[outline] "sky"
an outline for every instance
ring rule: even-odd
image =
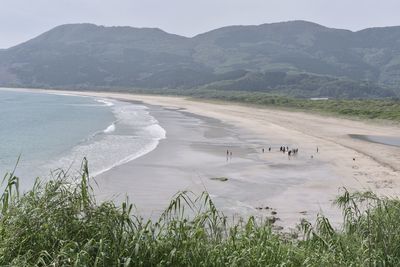
[[[28,40],[58,25],[69,23],[80,23],[87,22],[100,25],[113,26],[154,27],[160,28],[168,32],[190,37],[217,28],[230,25],[251,25],[293,20],[306,20],[318,23],[329,27],[349,29],[354,31],[370,27],[376,27],[400,25],[400,0],[0,0],[0,48],[7,48]]]

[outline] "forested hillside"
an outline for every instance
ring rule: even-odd
[[[8,49],[0,50],[0,86],[48,87],[69,89],[116,88],[127,90],[134,88],[166,88],[183,89],[204,88],[222,90],[260,91],[302,97],[335,97],[339,98],[392,97],[399,93],[400,71],[400,27],[372,28],[356,32],[329,28],[306,21],[294,21],[254,26],[231,26],[218,29],[189,38],[167,33],[159,29],[123,27],[106,27],[89,24],[73,24],[59,26],[31,40]]]

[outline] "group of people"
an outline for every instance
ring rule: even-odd
[[[289,157],[297,155],[297,154],[299,150],[298,148],[289,149],[289,147],[287,146],[280,146],[280,152],[286,153],[287,152]],[[227,150],[226,153],[226,160],[228,161],[232,159],[232,151]],[[317,145],[316,150],[316,152],[319,153],[319,148]],[[261,149],[262,153],[265,153],[265,148],[263,148]],[[271,152],[272,148],[270,147],[269,146],[268,151]],[[314,155],[311,155],[311,159],[315,158],[314,157]],[[357,158],[353,157],[353,161],[357,160],[355,159]]]
[[[286,151],[288,152],[288,156],[290,156],[294,155],[298,153],[298,148],[292,149],[290,151],[288,146],[284,147],[286,146],[281,146],[280,149],[281,152],[286,153]]]
[[[281,146],[280,148],[280,152],[286,153],[287,152],[288,152],[288,156],[290,156],[294,155],[298,153],[298,148],[291,149],[290,150],[288,146]],[[265,153],[265,149],[263,147],[262,149],[262,153]],[[271,152],[271,147],[270,148],[269,146],[268,151]]]
[[[289,148],[288,146],[280,146],[280,152],[286,153],[287,152],[289,157],[297,155],[297,154],[299,150],[298,148],[294,148],[290,149]],[[226,150],[226,161],[228,161],[232,160],[233,152],[229,150]],[[265,153],[265,148],[263,148],[261,149],[262,153]],[[272,148],[270,147],[269,146],[268,151],[271,152]],[[317,148],[317,154],[319,151],[318,146]],[[313,156],[310,157],[313,158]],[[355,160],[354,158],[353,160]]]

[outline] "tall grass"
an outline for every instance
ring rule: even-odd
[[[223,266],[395,266],[400,264],[400,201],[396,199],[379,198],[371,192],[361,193],[351,193],[345,190],[335,203],[343,210],[343,229],[334,230],[328,219],[319,215],[314,226],[305,221],[301,223],[297,236],[274,232],[268,222],[259,222],[252,218],[229,224],[224,216],[216,207],[207,193],[195,197],[191,192],[180,192],[173,200],[158,220],[144,220],[132,213],[132,205],[126,202],[117,207],[113,202],[97,203],[90,186],[88,166],[86,160],[82,167],[82,173],[77,182],[71,182],[62,171],[51,181],[42,184],[38,179],[30,192],[19,194],[17,177],[12,173],[5,177],[0,204],[0,265],[25,266]]]

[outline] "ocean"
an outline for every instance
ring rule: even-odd
[[[23,189],[32,185],[36,177],[49,178],[60,169],[67,170],[73,177],[78,172],[84,157],[88,158],[91,175],[95,176],[112,168],[130,161],[151,151],[157,147],[159,140],[165,138],[166,132],[159,124],[157,120],[149,114],[147,107],[142,105],[101,98],[48,93],[10,90],[0,90],[0,175],[12,171],[16,165],[16,174],[20,180]]]

